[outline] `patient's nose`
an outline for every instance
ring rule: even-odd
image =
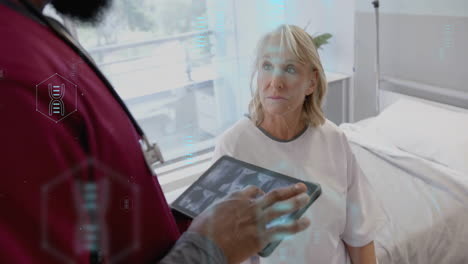
[[[284,88],[284,83],[283,78],[280,72],[279,74],[275,73],[274,73],[271,80],[270,85],[275,89],[280,89]]]

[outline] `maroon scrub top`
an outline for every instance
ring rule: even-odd
[[[163,194],[157,178],[152,175],[147,167],[138,141],[139,137],[129,118],[105,85],[81,58],[48,28],[22,13],[0,4],[0,241],[0,263],[90,263],[93,257],[107,263],[151,263],[160,259],[168,252],[180,235],[180,231]],[[90,251],[98,252],[94,256]]]

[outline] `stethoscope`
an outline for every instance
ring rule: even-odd
[[[98,77],[105,85],[111,93],[114,98],[124,110],[140,137],[139,143],[142,148],[145,158],[145,160],[151,172],[155,173],[151,166],[157,162],[164,163],[164,160],[161,151],[156,143],[151,144],[141,128],[123,101],[109,82],[86,52],[82,50],[80,45],[76,41],[68,32],[59,26],[52,23],[35,7],[27,0],[19,0],[27,9],[31,13],[54,32],[54,34],[67,44],[68,46],[76,52],[95,73]]]

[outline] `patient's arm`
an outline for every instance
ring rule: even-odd
[[[368,244],[364,246],[360,247],[354,247],[350,246],[345,243],[347,249],[353,264],[375,264],[377,263],[376,259],[374,246],[374,242],[373,241]]]

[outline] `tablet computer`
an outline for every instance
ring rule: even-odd
[[[191,218],[195,217],[211,205],[231,193],[242,189],[249,185],[255,185],[261,189],[266,193],[272,190],[301,182],[307,186],[307,192],[310,197],[309,203],[301,209],[289,214],[276,219],[267,225],[267,228],[288,220],[300,218],[309,207],[321,194],[321,188],[319,184],[304,181],[276,172],[227,156],[224,156],[219,159],[196,181],[171,204],[171,208]],[[269,243],[258,255],[265,257],[269,256],[280,243],[282,240]]]

